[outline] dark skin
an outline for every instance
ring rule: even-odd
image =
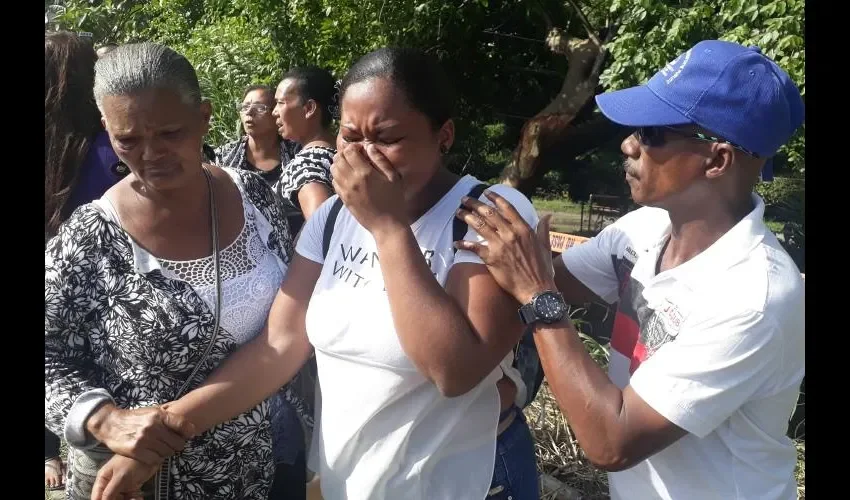
[[[395,328],[404,350],[417,367],[447,397],[463,394],[479,383],[504,358],[523,332],[515,312],[519,304],[503,290],[482,264],[458,264],[451,269],[445,289],[434,279],[409,226],[421,216],[449,190],[457,179],[442,166],[440,146],[450,146],[455,136],[451,120],[437,128],[387,80],[373,79],[350,86],[342,102],[342,124],[333,171],[335,188],[356,219],[375,239]],[[200,433],[255,406],[286,383],[309,358],[312,348],[307,339],[305,319],[307,308],[322,266],[296,254],[271,309],[268,325],[258,337],[238,349],[198,388],[166,406],[169,413],[179,414],[191,421]],[[122,493],[136,491],[156,470],[132,459],[115,456],[99,471],[93,500],[120,498]]]
[[[762,163],[727,144],[701,142],[670,137],[664,146],[650,148],[639,144],[635,136],[628,136],[621,146],[626,158],[626,175],[634,200],[639,204],[664,208],[670,213],[673,231],[659,262],[661,270],[672,269],[705,250],[752,209],[750,193]],[[537,324],[534,339],[549,383],[561,410],[569,421],[586,455],[598,467],[610,471],[627,469],[666,448],[687,433],[655,411],[628,386],[621,391],[590,357],[569,318],[551,325]],[[479,232],[488,242],[487,247],[468,241],[458,242],[458,246],[478,253],[487,264],[495,279],[521,303],[526,303],[537,293],[558,288],[569,302],[585,302],[594,295],[568,271],[560,259],[553,277],[548,234],[548,218],[540,223],[535,233],[519,216],[513,207],[498,195],[487,194],[499,209],[494,210],[476,200],[465,201],[466,208],[457,216],[472,224],[485,222]]]
[[[274,105],[274,99],[271,93],[262,89],[256,89],[247,93],[243,100],[242,105],[262,104],[268,107],[267,111],[263,113],[254,108],[250,108],[245,112],[240,111],[240,116],[245,132],[248,137],[248,145],[246,154],[248,161],[260,170],[271,171],[280,164],[280,142],[272,113]]]
[[[315,100],[305,99],[299,94],[297,82],[290,79],[283,79],[277,87],[273,101],[273,117],[280,136],[298,143],[305,147],[333,147],[335,140],[334,136],[328,128],[322,125],[322,113]],[[321,183],[314,182],[304,185],[298,192],[298,203],[304,215],[305,220],[309,218],[316,209],[333,194],[328,187]]]
[[[666,142],[663,147],[653,148],[642,146],[634,135],[628,136],[620,146],[625,156],[625,176],[635,203],[667,210],[671,217],[672,233],[661,263],[661,270],[670,269],[689,260],[712,244],[754,208],[750,196],[763,162],[740,151],[728,144],[703,142],[686,138],[668,131],[665,135]],[[710,131],[691,126],[679,128],[685,132],[695,131],[715,135]]]

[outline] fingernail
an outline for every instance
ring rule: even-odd
[[[470,199],[471,198],[467,196],[463,196],[462,199],[463,202],[468,202]]]

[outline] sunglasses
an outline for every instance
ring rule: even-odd
[[[640,143],[647,147],[661,147],[666,143],[665,136],[665,132],[671,132],[685,138],[700,140],[707,142],[725,143],[755,158],[759,158],[758,155],[738,145],[726,140],[720,138],[697,132],[690,132],[667,126],[652,126],[648,127],[640,127],[636,129],[635,134]]]

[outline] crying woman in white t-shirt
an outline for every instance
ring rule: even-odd
[[[527,426],[514,402],[520,379],[504,361],[524,330],[517,316],[518,303],[499,289],[486,267],[474,253],[454,250],[453,225],[462,198],[482,183],[471,176],[460,177],[446,169],[442,160],[454,141],[451,88],[437,64],[419,51],[382,49],[367,55],[352,67],[342,84],[342,105],[336,157],[332,169],[335,189],[344,204],[334,220],[334,198],[322,205],[300,236],[294,268],[302,258],[313,271],[305,286],[315,286],[306,313],[306,331],[317,358],[321,399],[309,465],[319,474],[324,499],[539,499],[533,443]],[[504,186],[491,188],[512,200],[529,224],[536,225],[537,217],[531,204],[521,193]],[[515,331],[515,335],[498,338],[505,331]],[[296,314],[294,307],[280,314]],[[476,239],[473,228],[466,235]]]
[[[272,307],[266,331],[234,353],[204,385],[169,405],[168,410],[188,416],[200,433],[252,407],[287,383],[314,351],[316,357],[320,394],[308,467],[319,475],[323,500],[522,500],[539,498],[533,444],[525,420],[514,402],[523,382],[510,367],[510,353],[524,330],[517,313],[519,304],[496,284],[480,258],[472,252],[454,250],[453,226],[461,201],[480,181],[469,175],[461,177],[445,168],[444,157],[454,142],[453,99],[449,81],[436,62],[418,50],[382,49],[363,56],[350,70],[341,84],[341,118],[332,173],[336,195],[323,203],[305,224],[285,280]],[[489,188],[509,201],[533,228],[538,220],[530,201],[514,189],[501,185]],[[480,239],[470,226],[462,239]]]

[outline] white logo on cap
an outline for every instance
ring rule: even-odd
[[[691,54],[691,50],[688,51],[678,57],[666,65],[665,67],[660,70],[661,74],[667,79],[664,81],[668,85],[678,77],[689,61]],[[681,62],[677,69],[676,65],[681,59]],[[670,72],[672,75],[666,78]]]

